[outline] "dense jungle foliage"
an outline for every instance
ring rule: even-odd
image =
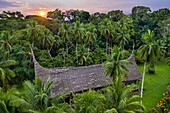
[[[81,10],[68,10],[64,12],[59,9],[48,12],[47,18],[35,15],[28,15],[24,16],[21,12],[17,12],[3,11],[0,15],[0,87],[0,112],[5,113],[24,113],[28,112],[33,113],[95,113],[137,113],[146,112],[145,107],[140,102],[140,97],[135,95],[132,96],[131,92],[135,86],[135,85],[122,86],[122,77],[127,68],[122,69],[120,66],[126,64],[120,61],[124,60],[129,57],[133,50],[135,55],[136,62],[139,64],[144,64],[144,70],[150,73],[155,73],[155,68],[154,64],[158,61],[166,60],[168,66],[170,62],[170,10],[166,8],[163,8],[153,12],[149,7],[141,6],[132,7],[132,11],[130,15],[125,14],[120,10],[114,10],[107,13],[103,13],[97,12],[91,15],[89,12]],[[32,47],[34,51],[36,59],[42,66],[47,68],[58,67],[81,66],[86,66],[94,64],[101,64],[107,61],[106,68],[114,62],[115,69],[108,70],[107,68],[106,73],[112,77],[114,84],[98,91],[90,90],[81,94],[74,94],[70,102],[65,102],[63,94],[59,94],[54,97],[50,96],[52,85],[54,81],[49,81],[45,83],[38,78],[35,79],[33,62],[30,47]],[[110,72],[113,71],[115,75],[114,78]],[[122,72],[114,72],[117,69]],[[165,96],[163,99],[169,98],[169,96]],[[167,109],[164,113],[169,112]],[[150,65],[146,68],[146,64]],[[157,112],[155,108],[153,111]]]

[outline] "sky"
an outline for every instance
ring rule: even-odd
[[[112,10],[123,10],[123,12],[127,14],[131,13],[131,9],[135,6],[145,6],[150,7],[152,11],[158,10],[158,9],[162,8],[166,8],[170,9],[170,0],[0,0],[0,12],[5,11],[19,11],[26,15],[38,14],[38,12],[42,10],[47,12],[55,10],[57,8],[64,11],[66,10],[73,9],[78,9],[88,11],[91,13],[98,12],[103,12],[105,13]]]

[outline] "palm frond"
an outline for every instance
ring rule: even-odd
[[[0,62],[0,67],[6,68],[17,64],[18,63],[14,60],[6,60],[8,61]]]
[[[32,106],[34,106],[30,103],[21,98],[16,99],[11,101],[12,106],[14,106],[19,108],[23,110],[23,111],[27,111],[28,109],[32,109]]]
[[[10,113],[7,108],[5,102],[0,100],[0,112],[3,113]]]
[[[126,104],[128,104],[132,102],[139,102],[141,98],[139,97],[141,96],[135,95],[133,96],[126,101]]]
[[[107,110],[103,113],[118,113],[118,112],[115,108],[111,108],[113,109]]]
[[[137,101],[133,102],[132,102],[126,105],[125,110],[133,110],[133,112],[136,108],[136,110],[140,109],[141,110],[146,111],[145,107],[139,102],[135,102]]]

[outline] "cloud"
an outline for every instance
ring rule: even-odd
[[[17,2],[11,2],[4,0],[0,0],[0,8],[4,8],[13,7],[20,7],[21,3]]]
[[[122,10],[125,12],[123,13],[129,14],[134,6],[145,6],[149,7],[153,10],[157,10],[157,9],[165,7],[170,8],[170,4],[169,6],[170,0],[162,0],[164,1],[156,0],[0,0],[0,12],[4,10],[15,11],[20,11],[25,14],[27,15],[30,14],[36,14],[41,10],[47,11],[47,12],[51,10],[53,11],[54,10],[57,8],[63,11],[71,9],[77,9],[89,11],[91,13],[98,12],[102,12],[107,13],[108,11],[115,10]]]

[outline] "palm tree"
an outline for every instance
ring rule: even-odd
[[[54,42],[54,38],[52,34],[49,29],[48,29],[43,26],[42,25],[41,30],[44,32],[41,32],[41,36],[40,40],[43,48],[47,48],[47,50],[49,50],[51,46],[52,46]]]
[[[76,54],[77,64],[78,66],[78,52],[77,45],[78,47],[78,42],[81,42],[82,41],[84,36],[83,37],[84,33],[83,24],[80,23],[80,21],[76,21],[74,24],[73,29],[73,35],[75,43],[76,50]]]
[[[123,58],[123,52],[121,52],[119,48],[115,46],[113,48],[113,53],[111,57],[111,60],[104,63],[104,66],[106,69],[104,73],[109,76],[113,78],[111,79],[115,79],[115,77],[120,76],[127,77],[127,72],[131,72],[130,71],[126,66],[126,64],[131,64],[131,62]]]
[[[116,39],[115,40],[120,43],[118,44],[123,46],[121,46],[122,50],[124,50],[124,46],[128,44],[129,43],[131,34],[133,34],[134,30],[133,32],[132,25],[132,20],[129,18],[124,18],[122,19],[118,22],[118,25],[120,26],[117,26],[118,30],[117,28],[118,34]]]
[[[97,31],[95,27],[96,26],[90,25],[89,26],[88,31],[86,33],[86,42],[87,42],[89,47],[88,48],[88,55],[89,57],[89,53],[90,47],[96,40],[97,35],[96,32]]]
[[[54,82],[49,82],[46,84],[43,83],[40,79],[36,79],[35,82],[35,84],[30,82],[31,81],[25,81],[23,85],[24,85],[24,89],[21,93],[21,98],[17,99],[14,101],[13,102],[16,107],[20,110],[22,111],[37,110],[42,111],[47,107],[49,95],[50,95],[51,85]]]
[[[124,87],[123,86],[122,81],[122,77],[117,77],[116,76],[115,81],[112,81],[112,85],[107,87],[103,89],[102,90],[107,99],[107,104],[110,109],[105,111],[104,113],[143,113],[145,112],[145,108],[140,102],[140,96],[135,96],[137,95],[130,96],[133,94],[131,94],[133,90],[136,86],[137,85],[128,85]]]
[[[62,62],[63,66],[66,66],[66,60],[67,62],[66,56],[67,54],[65,50],[63,49],[65,48],[61,48],[59,51],[59,55],[62,57],[63,61]]]
[[[67,57],[68,55],[68,46],[70,38],[69,36],[70,32],[70,27],[68,23],[62,23],[61,27],[59,29],[58,35],[62,37],[63,43],[65,43],[65,47],[67,52]]]
[[[52,34],[49,29],[48,29],[43,26],[41,26],[41,30],[42,30],[41,34],[41,38],[39,39],[42,45],[42,48],[46,48],[48,52],[49,56],[50,54],[51,60],[52,58],[52,57],[50,53],[53,45],[55,41],[55,40]]]
[[[156,59],[160,54],[160,49],[158,45],[155,40],[154,35],[152,31],[148,30],[148,33],[144,34],[143,37],[144,41],[144,45],[143,45],[140,47],[138,52],[141,58],[144,58],[145,62],[144,63],[144,67],[142,80],[141,93],[141,103],[142,101],[143,93],[144,79],[145,75],[146,67],[147,62],[150,62],[150,65],[149,70],[152,70],[152,72],[156,71],[154,69],[154,63]]]
[[[5,61],[1,61],[0,64],[0,79],[2,83],[2,85],[4,88],[8,88],[9,87],[9,83],[11,80],[11,78],[16,76],[14,72],[10,69],[8,68],[15,65],[16,65],[16,61],[12,60],[9,60]]]
[[[61,110],[63,104],[63,108],[64,110],[64,106],[71,109],[71,107],[67,104],[64,101],[63,96],[62,98],[61,94],[56,95],[53,97],[52,98],[51,92],[52,86],[54,82],[54,81],[49,80],[49,79],[45,82],[38,78],[36,78],[34,82],[35,83],[33,83],[29,81],[25,81],[24,84],[24,91],[22,91],[21,96],[21,98],[17,99],[16,98],[13,102],[14,106],[18,108],[20,110],[24,112],[46,112],[53,111],[59,109]]]
[[[74,108],[76,113],[103,113],[105,104],[104,103],[106,99],[101,93],[91,90],[90,90],[86,92],[84,92],[81,94],[74,94],[73,96],[73,100]]]
[[[80,44],[82,45],[78,45],[78,51],[80,51],[78,55],[78,64],[77,65],[85,66],[86,64],[87,59],[88,57],[87,53],[88,49],[85,47],[85,43],[84,45]]]
[[[31,23],[29,24],[27,24],[27,30],[28,28],[27,32],[27,36],[29,39],[30,41],[31,39],[32,45],[33,48],[35,40],[39,38],[40,34],[40,25],[37,25],[39,24],[35,21],[31,21]]]
[[[7,59],[9,55],[12,50],[12,46],[11,48],[12,43],[11,43],[13,39],[11,33],[9,31],[5,31],[1,33],[0,38],[0,44],[1,42],[0,50],[0,54],[1,52],[4,56],[6,60]]]
[[[109,42],[110,38],[111,40],[113,36],[113,29],[114,29],[112,21],[111,21],[108,19],[104,19],[99,25],[99,27],[101,35],[105,37],[106,41],[106,55],[108,52],[108,47],[110,50]]]

